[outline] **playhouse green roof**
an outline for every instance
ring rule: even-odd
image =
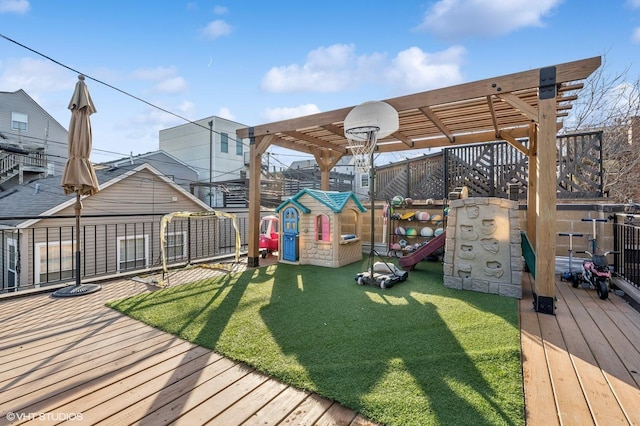
[[[289,199],[280,204],[275,210],[277,212],[281,211],[287,204],[292,204],[305,213],[309,213],[310,209],[302,204],[299,199],[306,194],[310,196],[328,207],[335,213],[340,213],[351,199],[361,212],[365,212],[367,210],[362,205],[353,192],[324,191],[305,188]]]

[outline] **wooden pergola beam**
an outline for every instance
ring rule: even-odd
[[[343,147],[323,140],[297,131],[285,131],[279,133],[299,140],[308,142],[308,143],[339,152],[346,155],[347,150]]]
[[[538,122],[538,112],[536,108],[530,105],[512,93],[503,93],[501,94],[496,94],[496,97],[508,103],[524,115],[533,122]]]
[[[389,104],[399,112],[426,107],[448,104],[479,98],[485,98],[490,95],[506,93],[538,87],[539,81],[538,69],[521,72],[478,81],[385,100]],[[343,122],[346,116],[354,107],[350,107],[261,125],[253,127],[255,136],[291,131],[302,131]],[[601,63],[601,58],[599,56],[590,58],[556,65],[556,83],[561,84],[583,79],[589,76]],[[242,138],[248,138],[248,128],[237,130],[237,135]]]
[[[455,143],[455,137],[447,127],[435,114],[429,107],[422,107],[418,109],[446,136],[450,143]]]

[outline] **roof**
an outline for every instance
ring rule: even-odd
[[[354,202],[356,206],[361,212],[365,212],[367,210],[362,205],[353,192],[322,191],[304,188],[296,195],[285,201],[274,210],[278,212],[286,206],[286,205],[293,204],[305,213],[309,213],[311,210],[302,203],[300,199],[305,195],[309,195],[313,198],[329,208],[335,213],[340,213],[351,199]]]
[[[198,174],[198,170],[190,165],[171,154],[163,150],[157,150],[141,154],[133,155],[101,163],[98,165],[109,165],[119,167],[128,164],[142,164],[146,162],[155,161],[157,157],[164,156],[172,161],[185,167],[193,171]]]
[[[539,91],[557,88],[557,96],[554,90],[558,127],[571,108],[584,79],[601,65],[600,56],[459,85],[383,100],[399,112],[399,129],[391,135],[378,141],[376,152],[391,152],[448,146],[452,144],[465,144],[494,141],[501,138],[517,145],[516,138],[529,136],[530,126],[538,120]],[[351,153],[344,131],[344,119],[354,106],[327,112],[240,129],[236,132],[241,139],[253,136],[263,152],[269,144],[315,155],[320,150],[329,150],[338,156]],[[555,73],[555,79],[547,77],[547,73]]]
[[[0,192],[0,218],[12,218],[0,222],[3,226],[16,226],[23,227],[33,222],[23,218],[28,216],[51,215],[75,203],[75,197],[71,195],[65,195],[61,183],[61,176],[34,179],[4,192]],[[96,169],[96,176],[102,190],[141,170],[146,169],[164,179],[166,183],[183,192],[203,206],[204,211],[210,208],[181,187],[162,175],[159,171],[148,164],[141,165],[126,165],[118,167]]]

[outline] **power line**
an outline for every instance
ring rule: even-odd
[[[40,52],[2,34],[0,34],[0,37],[50,61],[58,65],[75,73],[83,75],[86,78],[132,98],[149,106],[180,119],[190,124],[193,124],[206,130],[217,134],[221,136],[223,132],[219,132],[211,129],[211,128],[191,120],[185,117],[161,107],[154,104],[128,92],[96,78],[79,71],[52,58]],[[243,142],[240,138],[240,142],[245,146],[249,146]]]

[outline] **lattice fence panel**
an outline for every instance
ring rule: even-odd
[[[376,173],[376,199],[381,200],[390,200],[397,195],[400,195],[406,198],[408,183],[408,171],[405,163],[390,166],[377,168]]]
[[[558,151],[559,155],[558,166],[558,198],[588,198],[601,197],[603,192],[602,151],[602,132],[593,132],[591,133],[575,134],[558,137]]]
[[[410,161],[408,165],[409,175],[409,188],[408,195],[414,199],[441,199],[445,198],[444,185],[444,172],[443,155],[439,155]]]
[[[415,199],[444,198],[458,186],[468,186],[470,196],[509,197],[509,186],[514,184],[519,186],[519,199],[526,199],[528,184],[528,156],[504,141],[484,144],[446,148],[441,156],[432,156],[411,160],[395,165],[379,167],[376,172],[377,199],[390,199],[397,195],[408,196]],[[565,135],[557,137],[558,153],[557,169],[558,179],[558,198],[588,198],[601,197],[603,188],[602,165],[602,131],[581,134]],[[527,139],[519,142],[526,148],[530,145]]]

